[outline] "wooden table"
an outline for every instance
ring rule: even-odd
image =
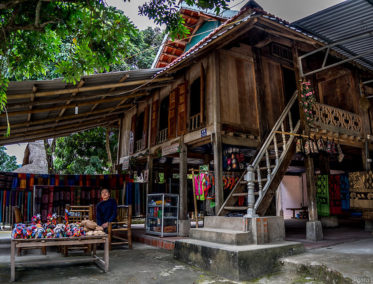
[[[109,239],[107,235],[102,236],[88,236],[80,237],[62,238],[40,239],[11,239],[11,253],[10,257],[11,267],[11,281],[15,281],[15,272],[16,264],[15,260],[16,252],[17,248],[28,248],[26,247],[40,248],[52,246],[59,246],[82,245],[92,245],[93,248],[91,254],[92,258],[90,260],[98,266],[105,272],[108,272],[109,268]],[[53,263],[64,262],[62,263],[70,262],[80,262],[89,260],[86,256],[84,260],[81,258],[77,261],[77,259],[73,257],[67,257],[60,260],[53,261]],[[98,257],[96,254],[96,248],[97,244],[104,244],[104,258]],[[50,264],[51,263],[50,259],[47,259],[47,263]],[[38,261],[38,263],[43,264],[43,262]],[[27,263],[22,263],[23,265],[27,265]]]
[[[308,208],[306,207],[302,207],[300,208],[286,208],[286,210],[292,210],[293,212],[292,218],[295,219],[295,211],[303,211],[307,212],[308,210]]]

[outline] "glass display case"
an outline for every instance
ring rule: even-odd
[[[146,233],[151,234],[162,236],[174,236],[178,235],[178,217],[179,199],[179,195],[175,194],[147,194],[146,227]]]

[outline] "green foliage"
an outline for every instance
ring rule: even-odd
[[[182,1],[176,0],[151,0],[139,7],[139,11],[141,15],[147,16],[155,21],[158,25],[166,24],[166,29],[172,38],[181,38],[185,37],[189,34],[189,30],[184,26],[184,20],[178,12],[180,3],[183,2],[190,6],[195,5],[203,9],[214,9],[217,15],[223,10],[228,8],[228,4],[231,0],[186,0]]]
[[[314,119],[313,114],[313,108],[314,104],[316,101],[314,94],[314,92],[309,81],[305,81],[301,83],[301,92],[300,96],[301,98],[300,103],[302,107],[306,121],[309,125],[312,123]]]
[[[109,173],[109,168],[111,165],[109,164],[108,157],[105,146],[106,141],[105,136],[106,129],[101,127],[78,133],[76,133],[66,137],[58,138],[56,142],[55,157],[54,164],[56,173],[65,174],[100,174]],[[111,152],[113,157],[116,157],[117,150],[118,136],[117,131],[111,132],[110,139],[109,138]]]
[[[15,156],[10,156],[5,152],[6,148],[7,147],[1,146],[0,147],[0,171],[6,172],[10,172],[13,171],[18,168]]]

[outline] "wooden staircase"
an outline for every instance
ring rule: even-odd
[[[233,189],[223,204],[217,215],[221,217],[233,212],[245,214],[248,217],[253,217],[259,215],[263,216],[266,212],[285,173],[290,163],[295,152],[295,136],[290,134],[295,134],[299,132],[300,123],[299,118],[294,119],[291,115],[298,112],[297,95],[296,91],[259,150],[250,166],[246,169]],[[237,206],[238,198],[242,196],[247,197],[246,206]]]

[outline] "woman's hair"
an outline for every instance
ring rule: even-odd
[[[102,191],[106,190],[109,194],[110,196],[111,194],[111,193],[109,189],[104,187],[105,188],[101,188],[100,191],[101,194],[102,192]]]

